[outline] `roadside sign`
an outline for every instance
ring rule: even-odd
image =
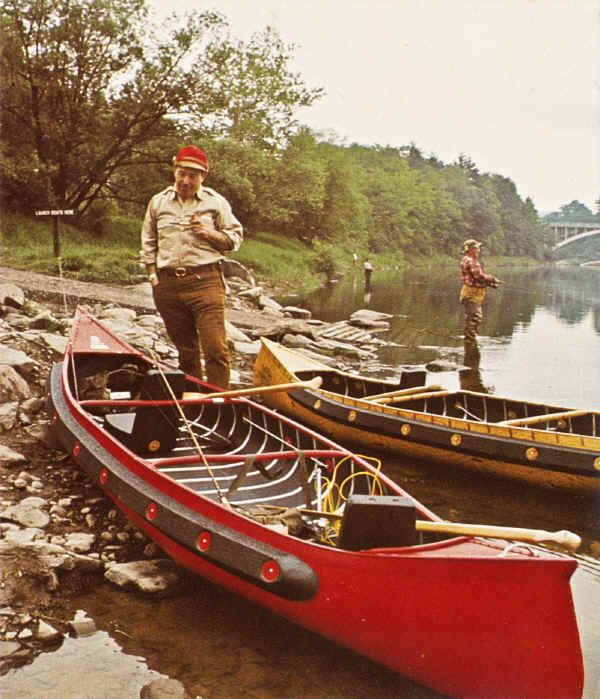
[[[76,214],[74,209],[47,209],[45,210],[38,210],[34,212],[36,216],[52,216],[54,220],[53,240],[54,244],[54,254],[58,261],[60,269],[61,244],[60,243],[59,220],[59,216],[67,216]]]

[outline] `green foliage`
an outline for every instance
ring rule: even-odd
[[[548,222],[559,222],[564,221],[584,223],[600,223],[600,214],[594,214],[588,207],[577,200],[571,202],[561,207],[559,212],[553,212],[544,217],[544,220]]]
[[[21,211],[31,211],[33,204],[86,212],[98,196],[136,201],[136,192],[127,189],[128,176],[135,167],[138,173],[151,167],[168,166],[179,127],[166,117],[177,116],[187,129],[195,127],[208,137],[230,136],[244,144],[259,144],[266,149],[283,142],[294,125],[293,112],[297,107],[308,106],[322,94],[320,88],[310,90],[286,67],[294,49],[283,44],[275,31],[269,29],[245,43],[229,41],[226,34],[227,25],[222,16],[211,11],[193,12],[181,18],[175,15],[159,27],[150,26],[144,0],[0,0],[4,80],[2,90],[3,153],[6,165],[2,191],[5,201]],[[37,191],[23,187],[23,170]]]
[[[28,218],[22,215],[7,212],[3,219],[2,258],[4,264],[20,269],[30,270],[57,276],[61,270],[68,277],[88,281],[133,283],[142,279],[142,271],[138,259],[140,220],[136,224],[137,232],[135,237],[131,237],[131,225],[121,226],[118,218],[111,222],[109,235],[99,240],[69,224],[61,223],[59,229],[61,252],[60,269],[58,259],[54,256],[52,223],[48,220]]]
[[[418,261],[457,256],[465,238],[484,240],[488,254],[544,258],[552,244],[531,200],[522,201],[513,182],[500,174],[483,173],[465,153],[450,165],[424,155],[414,143],[397,149],[389,146],[340,145],[296,124],[296,110],[312,105],[322,94],[321,88],[309,88],[290,68],[294,52],[269,26],[244,43],[230,37],[225,17],[210,10],[173,18],[159,27],[150,26],[144,0],[0,0],[0,22],[3,77],[1,98],[3,175],[0,191],[5,209],[31,214],[36,208],[76,208],[73,233],[65,233],[64,266],[77,275],[105,274],[109,261],[123,278],[135,278],[140,219],[151,196],[172,182],[171,158],[183,143],[196,143],[207,151],[211,167],[206,184],[225,195],[247,231],[247,241],[238,254],[264,275],[294,277],[293,265],[303,275],[335,276],[354,250],[363,257],[368,252],[382,259]],[[23,247],[7,254],[27,265],[48,264],[45,246],[52,237],[50,222],[39,222],[46,241],[23,237]],[[575,200],[555,216],[586,221],[595,215]],[[280,233],[276,244],[257,231]],[[288,243],[302,246],[303,254],[287,248]]]
[[[341,268],[341,261],[337,256],[338,250],[330,243],[315,239],[311,244],[315,254],[315,267],[316,271],[325,276],[328,280],[336,277]]]
[[[323,282],[323,278],[318,274],[315,264],[315,257],[311,250],[304,244],[288,236],[265,233],[259,233],[247,238],[239,251],[232,256],[251,269],[257,275],[281,284],[293,283],[298,289],[307,289]]]

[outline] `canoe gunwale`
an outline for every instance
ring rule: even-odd
[[[270,396],[266,402],[288,414],[299,417],[340,442],[348,441],[357,444],[382,444],[385,450],[391,449],[403,454],[440,461],[445,459],[451,463],[520,479],[540,485],[548,485],[581,492],[596,492],[600,486],[600,438],[568,433],[558,433],[535,429],[531,426],[521,427],[420,412],[406,408],[374,404],[364,399],[336,393],[326,388],[290,390],[286,396]],[[319,372],[310,360],[302,367],[302,354],[264,339],[255,366],[255,382],[261,383],[261,375],[273,382],[299,380],[298,373]],[[474,392],[460,392],[483,400],[491,396]],[[290,356],[290,368],[283,362]]]
[[[48,409],[57,436],[74,460],[130,518],[180,564],[238,594],[421,683],[451,696],[489,696],[500,689],[507,696],[543,696],[558,686],[564,699],[580,696],[583,681],[581,655],[569,581],[577,562],[536,551],[527,555],[514,549],[508,556],[497,542],[457,536],[430,546],[410,546],[389,552],[340,550],[273,531],[178,483],[154,468],[151,461],[133,453],[100,426],[90,413],[83,410],[69,390],[69,350],[61,366],[56,364],[49,378]],[[198,524],[204,525],[207,519],[209,526],[219,525],[225,536],[242,534],[241,548],[235,549],[235,557],[246,552],[244,536],[253,539],[251,553],[283,554],[309,566],[296,579],[297,566],[290,570],[288,591],[275,592],[273,585],[258,581],[254,570],[249,578],[240,561],[210,561],[198,547]],[[386,477],[394,493],[403,494],[402,488]],[[174,532],[167,528],[174,523],[184,531]],[[554,607],[551,615],[544,614],[550,601]],[[467,653],[473,662],[464,664]]]
[[[434,421],[397,413],[387,415],[388,421],[383,421],[378,413],[361,408],[359,401],[353,401],[353,420],[348,420],[348,405],[344,402],[344,408],[340,410],[339,401],[330,398],[325,392],[300,390],[289,392],[290,398],[324,420],[350,427],[363,435],[364,443],[368,443],[369,435],[375,430],[381,435],[405,442],[407,446],[414,443],[476,458],[489,458],[504,464],[518,463],[541,473],[550,470],[573,476],[590,479],[589,487],[600,486],[600,471],[594,465],[597,454],[581,448],[558,447],[552,444],[536,442],[514,436],[504,437],[455,425],[449,428]],[[491,440],[501,453],[495,454],[483,447]],[[527,458],[527,452],[534,445],[537,451],[535,461]],[[451,440],[455,434],[460,435],[459,445],[453,446]],[[405,435],[402,431],[402,425],[409,425],[410,431]],[[331,425],[331,434],[335,437],[335,428]],[[319,409],[313,408],[319,400]],[[586,463],[575,463],[585,459]]]
[[[318,578],[314,570],[295,556],[229,527],[186,506],[170,495],[135,475],[73,416],[62,388],[62,364],[56,364],[51,372],[48,409],[52,417],[53,429],[64,447],[100,488],[171,540],[213,564],[230,571],[261,588],[290,600],[305,601],[314,597],[318,588]],[[280,579],[272,584],[267,582],[260,576],[264,565],[275,559],[281,571]],[[211,539],[210,551],[200,552],[198,548],[198,532],[207,532]],[[218,506],[207,500],[207,505]]]

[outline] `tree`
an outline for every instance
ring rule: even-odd
[[[309,106],[324,93],[322,88],[307,89],[299,74],[290,72],[287,66],[293,55],[294,45],[284,43],[273,28],[267,27],[264,31],[255,33],[247,44],[226,40],[210,43],[198,58],[201,74],[211,75],[217,65],[218,72],[211,87],[215,94],[227,96],[219,109],[207,113],[203,91],[198,91],[199,99],[195,99],[192,106],[198,129],[207,131],[215,138],[227,136],[241,143],[267,149],[276,149],[284,146],[298,125],[294,115],[297,108]]]
[[[23,209],[31,210],[33,204],[85,211],[96,198],[119,195],[114,185],[126,168],[165,165],[174,151],[161,147],[175,142],[178,132],[193,118],[202,124],[204,134],[224,134],[220,125],[224,120],[232,132],[244,132],[249,124],[257,124],[262,117],[267,125],[262,135],[263,143],[271,133],[281,140],[292,123],[291,115],[296,105],[308,105],[321,94],[319,90],[304,90],[300,79],[285,68],[290,55],[272,30],[247,45],[230,43],[223,37],[227,24],[222,16],[213,12],[190,13],[181,20],[175,15],[158,29],[150,26],[144,0],[0,0],[4,77],[2,87],[3,152],[5,167],[3,194]],[[251,66],[246,78],[245,99],[235,98],[239,82],[230,77]],[[24,173],[31,183],[33,188],[24,187]],[[234,68],[223,70],[222,59]]]
[[[545,221],[552,222],[568,221],[573,222],[595,222],[599,219],[588,207],[577,200],[574,200],[569,203],[560,207],[560,211],[551,213],[544,217]],[[600,202],[598,199],[597,206]]]
[[[560,206],[561,214],[561,218],[569,221],[582,222],[595,222],[595,217],[593,213],[588,207],[577,200],[574,200],[570,203],[561,207]]]

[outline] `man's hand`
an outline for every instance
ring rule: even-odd
[[[188,224],[189,230],[197,236],[204,238],[208,242],[216,249],[221,252],[225,252],[231,250],[233,246],[229,237],[224,233],[216,229],[213,223],[198,219],[193,214]]]

